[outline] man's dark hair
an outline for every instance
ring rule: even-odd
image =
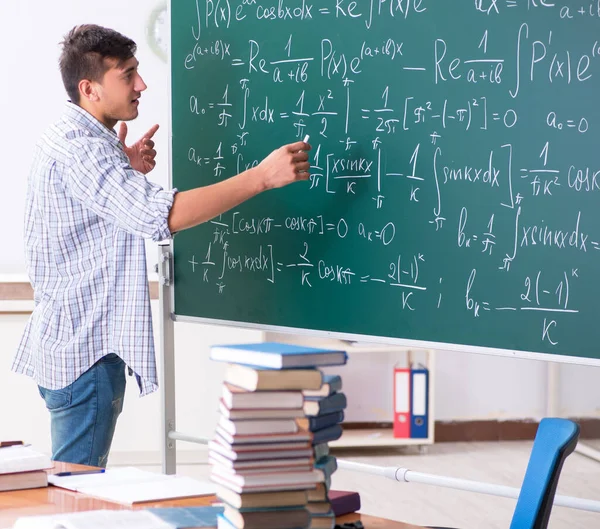
[[[92,24],[75,26],[65,37],[62,43],[62,51],[59,61],[60,70],[64,85],[70,100],[77,105],[81,101],[78,86],[80,81],[84,79],[101,82],[106,72],[112,65],[105,59],[116,59],[118,66],[133,57],[136,51],[136,42],[113,30]]]

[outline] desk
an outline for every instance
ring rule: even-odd
[[[0,492],[0,528],[4,529],[10,527],[18,517],[100,509],[127,509],[127,506],[92,498],[76,492],[51,486],[44,488],[7,492]],[[358,520],[362,521],[366,529],[424,529],[413,525],[383,519],[366,515],[352,514],[338,518],[338,523],[350,522]],[[210,505],[215,498],[214,496],[201,497],[136,504],[135,508],[193,506],[201,506]],[[55,467],[48,472],[51,473],[89,468],[79,465],[60,463],[55,463]]]

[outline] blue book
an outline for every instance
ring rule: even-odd
[[[308,417],[305,419],[308,423],[308,429],[313,432],[338,424],[342,423],[344,419],[344,411],[334,412],[335,413],[321,415],[313,417]]]
[[[344,393],[336,393],[327,397],[320,398],[316,397],[305,397],[303,407],[306,415],[312,417],[329,414],[342,411],[347,407],[347,400]]]
[[[206,527],[209,528],[216,528],[218,515],[223,512],[223,507],[184,507],[162,508],[151,508],[145,509],[177,529],[198,528]]]
[[[330,453],[329,447],[327,443],[322,443],[320,444],[315,444],[313,447],[314,460],[318,460],[326,456]]]
[[[317,431],[313,433],[313,439],[312,444],[316,445],[333,441],[338,439],[341,437],[343,430],[341,425],[338,424],[333,426]]]
[[[324,477],[327,481],[327,479],[331,478],[332,474],[337,470],[338,466],[336,457],[329,455],[315,462],[314,468],[323,472]]]
[[[303,393],[306,397],[326,397],[331,395],[342,390],[342,380],[341,376],[337,375],[323,375],[322,384],[321,388],[317,390],[304,390]]]
[[[331,489],[331,476],[325,480],[324,485],[327,492],[328,493]]]
[[[319,520],[318,525],[316,524],[311,525],[312,528],[313,526],[325,529],[334,529],[336,525],[335,520],[335,515],[333,511],[328,512],[330,513],[318,514],[311,514],[312,519],[316,521]]]
[[[237,527],[231,522],[222,514],[219,514],[218,517],[217,521],[217,525],[218,529],[237,529]]]
[[[347,363],[347,355],[345,351],[341,350],[321,349],[304,346],[272,342],[262,342],[264,343],[224,345],[219,345],[211,347],[210,358],[213,360],[231,363],[243,364],[263,368],[280,369],[343,365]]]

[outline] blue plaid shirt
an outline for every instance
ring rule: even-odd
[[[169,238],[168,217],[175,191],[166,191],[132,168],[118,136],[77,105],[69,102],[61,119],[48,130],[37,144],[28,183],[25,223],[25,238],[27,271],[34,290],[35,308],[29,320],[12,366],[13,370],[33,377],[37,384],[47,389],[59,389],[69,385],[107,353],[117,353],[135,373],[143,396],[158,388],[146,263],[144,237],[157,241]]]

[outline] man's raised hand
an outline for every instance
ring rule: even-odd
[[[129,159],[132,167],[136,170],[144,174],[149,173],[155,167],[156,163],[155,158],[157,153],[154,148],[155,144],[152,138],[160,126],[157,124],[150,128],[142,138],[130,146],[126,146],[127,127],[126,123],[122,121],[119,131],[118,136]]]

